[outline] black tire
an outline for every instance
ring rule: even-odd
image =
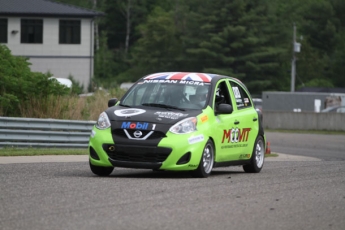
[[[93,173],[99,176],[109,176],[112,172],[114,168],[115,167],[104,167],[92,165],[91,162],[89,162],[90,168]]]
[[[198,168],[196,170],[192,171],[192,175],[195,177],[201,178],[205,178],[209,176],[211,173],[213,168],[214,162],[214,146],[212,141],[210,140],[208,140],[203,150]]]
[[[252,154],[252,156],[250,160],[250,164],[246,165],[243,166],[244,171],[248,173],[259,173],[263,167],[264,163],[265,151],[265,145],[264,140],[262,136],[258,136],[256,140]]]

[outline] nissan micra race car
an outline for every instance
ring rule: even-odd
[[[106,176],[112,173],[114,167],[135,168],[158,170],[183,171],[190,171],[194,177],[208,177],[214,167],[220,167],[236,165],[243,165],[244,172],[257,173],[263,168],[266,143],[260,111],[255,110],[250,94],[242,82],[235,78],[214,74],[177,72],[154,73],[139,79],[126,93],[120,100],[115,98],[108,101],[108,109],[101,113],[92,131],[89,143],[89,162],[91,170],[95,175]]]

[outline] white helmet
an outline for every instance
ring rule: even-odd
[[[207,98],[208,91],[208,87],[206,86],[198,86],[198,88],[196,90],[195,96],[196,95],[198,99],[198,104],[202,105],[203,106],[204,106]]]

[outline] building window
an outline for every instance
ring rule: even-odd
[[[6,19],[1,19],[0,17],[0,43],[7,43],[8,31],[8,20]]]
[[[35,19],[37,20],[25,19],[21,19],[21,43],[42,43],[43,39],[43,20]]]
[[[62,44],[80,44],[81,42],[81,24],[80,20],[60,20],[59,25],[59,43]]]

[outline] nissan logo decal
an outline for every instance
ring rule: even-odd
[[[138,138],[142,136],[142,132],[140,130],[136,130],[134,133],[134,137]]]

